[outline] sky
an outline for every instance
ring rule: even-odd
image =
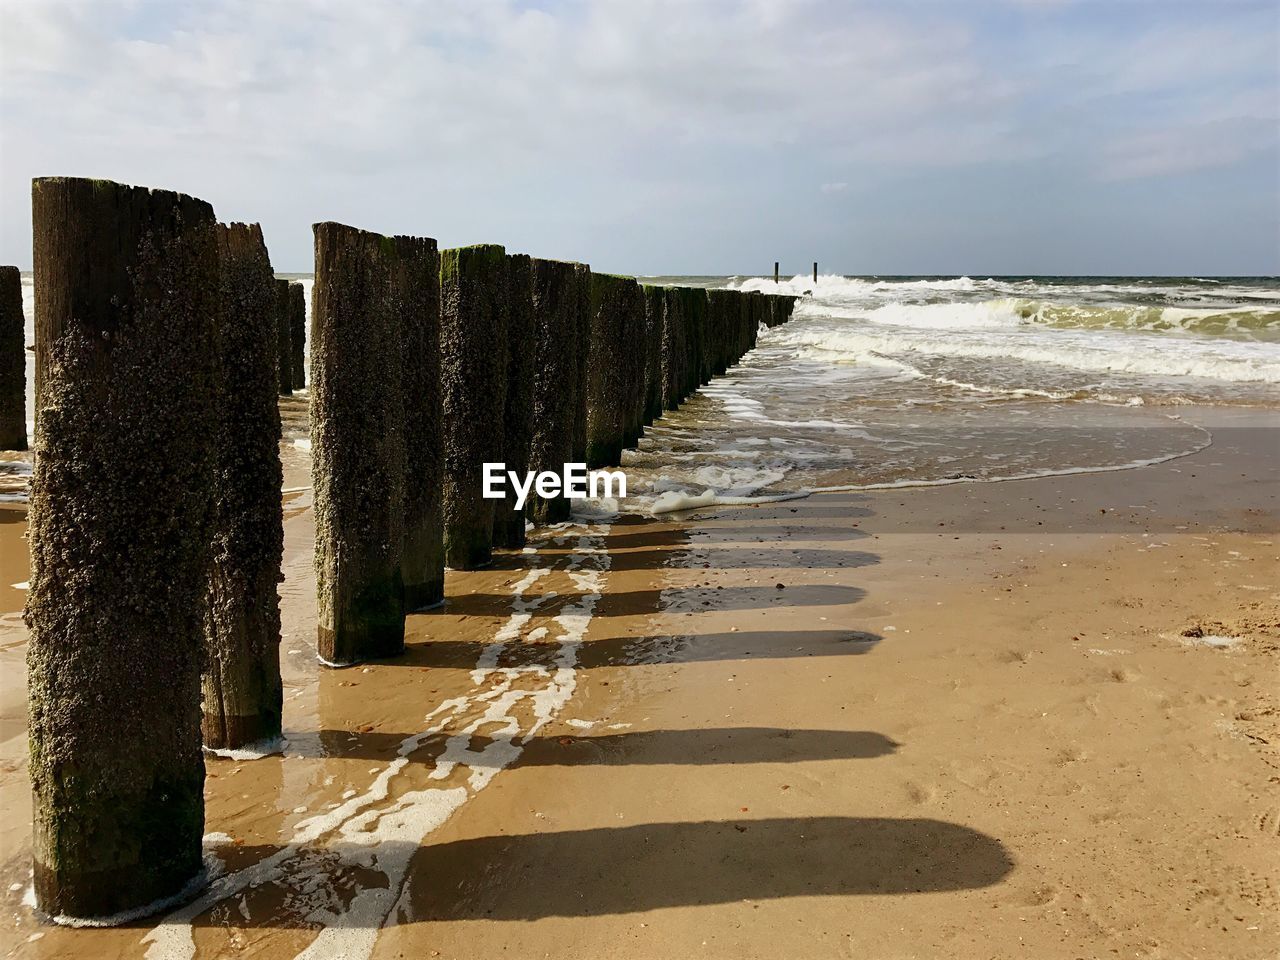
[[[260,221],[277,271],[311,271],[313,221],[337,220],[375,231],[435,237],[443,247],[481,241],[630,274],[765,274],[780,260],[783,271],[859,274],[1094,274],[1267,275],[1280,273],[1280,2],[1244,0],[836,0],[516,2],[509,0],[163,0],[0,0],[0,262],[31,267],[30,178],[47,175],[87,176],[179,190],[212,202],[221,221]]]

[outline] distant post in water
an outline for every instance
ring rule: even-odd
[[[27,450],[25,411],[25,345],[20,270],[15,266],[1,266],[0,271],[0,450]]]
[[[813,282],[816,284],[818,280],[818,263],[814,261],[813,266]]]
[[[529,255],[513,254],[507,257],[508,283],[507,363],[505,409],[503,424],[503,460],[507,469],[523,476],[528,467],[533,414],[533,382],[536,345],[534,335],[533,265]],[[522,548],[526,542],[525,513],[530,504],[518,510],[515,506],[515,494],[507,487],[505,500],[495,502],[494,546],[514,549]],[[551,469],[563,470],[562,464]]]
[[[506,342],[508,317],[507,258],[503,246],[475,245],[441,252],[441,338],[445,465],[444,480],[444,547],[447,566],[470,571],[491,561],[496,500],[483,498],[483,463],[502,461],[502,428],[505,412],[508,347]]]
[[[279,378],[279,393],[282,397],[291,395],[293,386],[292,376],[293,366],[291,334],[289,280],[275,279],[276,292],[277,342],[277,351]]]
[[[30,631],[28,691],[30,762],[34,815],[34,888],[37,908],[49,915],[102,919],[177,895],[203,870],[204,776],[200,722],[203,622],[209,564],[219,277],[215,214],[208,203],[181,194],[85,179],[35,179],[32,192],[39,428],[29,516],[32,569],[25,618]]]
[[[550,260],[532,259],[533,295],[531,333],[534,361],[530,375],[532,386],[530,402],[532,412],[528,467],[532,472],[561,471],[565,463],[575,461],[574,442],[576,432],[585,418],[578,405],[582,392],[578,378],[580,349],[585,347],[579,335],[578,269],[576,264]],[[551,524],[569,521],[571,503],[562,495],[544,499],[534,493],[526,509],[535,524]]]
[[[775,261],[774,268],[774,281],[777,285],[780,281],[780,263]]]
[[[391,282],[393,303],[398,305],[401,351],[401,389],[403,410],[404,476],[402,572],[406,612],[432,607],[444,600],[443,502],[442,485],[444,466],[441,384],[439,255],[435,239],[398,236],[385,241],[394,252]]]
[[[288,306],[291,370],[291,386],[295,391],[306,387],[306,363],[305,354],[306,332],[306,314],[305,289],[302,283],[290,280]]]
[[[276,287],[268,254],[259,225],[217,225],[221,275],[215,442],[212,548],[205,619],[206,662],[203,677],[202,724],[204,743],[208,748],[235,749],[281,736],[282,685],[279,664],[280,616],[278,591],[283,545],[278,394]]]
[[[403,275],[397,240],[336,223],[315,224],[315,271],[311,357],[311,427],[318,604],[317,655],[327,666],[342,666],[402,652],[404,636],[404,578],[402,564],[404,539],[405,413],[401,379],[401,358],[405,337],[401,311],[396,308],[396,280]]]

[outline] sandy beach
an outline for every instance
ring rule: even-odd
[[[1270,410],[1185,408],[1180,415],[1212,431],[1215,443],[1193,456],[1139,469],[1019,481],[835,494],[660,519],[629,517],[537,531],[527,549],[478,572],[449,574],[447,607],[411,618],[405,657],[343,671],[320,670],[314,661],[314,596],[305,453],[286,444],[286,580],[283,587],[286,744],[281,757],[208,760],[206,847],[218,878],[193,905],[111,930],[74,930],[39,924],[22,902],[30,881],[21,620],[21,508],[4,507],[0,706],[4,957],[440,956],[667,957],[1274,957],[1280,948],[1280,767],[1277,449]]]

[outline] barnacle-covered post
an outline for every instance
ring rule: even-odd
[[[31,573],[25,616],[28,627],[28,716],[34,823],[33,874],[36,905],[46,914],[99,920],[177,895],[202,871],[204,761],[201,746],[200,702],[203,623],[210,557],[219,281],[216,221],[210,204],[177,193],[76,178],[46,178],[32,183],[38,430],[29,514]]]
[[[202,730],[206,747],[232,749],[278,738],[281,732],[282,686],[279,663],[280,615],[278,591],[283,548],[282,473],[279,451],[281,428],[278,401],[276,286],[260,226],[236,224],[217,226],[220,261],[220,315],[217,362],[212,553],[205,617],[206,660],[203,675]]]
[[[426,256],[414,238],[391,238],[333,222],[315,224],[315,272],[311,356],[311,427],[318,607],[317,654],[329,666],[344,666],[376,657],[392,656],[403,651],[405,610],[403,556],[405,533],[404,493],[406,466],[405,408],[401,377],[405,332],[399,279],[420,268],[415,261]]]
[[[536,345],[533,333],[533,316],[534,312],[532,259],[526,254],[511,254],[507,260],[508,275],[507,354],[505,412],[503,422],[503,460],[507,469],[522,477],[528,468],[533,414],[533,382]],[[517,510],[515,494],[507,484],[505,499],[495,502],[494,546],[515,549],[523,547],[526,541],[525,514],[529,504]]]
[[[502,245],[475,245],[441,252],[441,346],[445,465],[444,476],[444,547],[447,566],[470,571],[491,561],[494,531],[495,501],[483,497],[483,464],[502,461],[508,348],[506,341],[508,316],[507,257]]]

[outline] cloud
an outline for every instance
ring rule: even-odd
[[[959,4],[773,0],[560,0],[431,0],[226,0],[217,4],[145,0],[30,0],[7,3],[0,52],[0,113],[5,143],[0,209],[5,256],[27,247],[24,179],[37,174],[82,173],[184,189],[213,200],[221,215],[264,220],[288,237],[287,264],[306,262],[302,226],[322,217],[347,217],[380,229],[429,229],[442,238],[504,236],[539,248],[603,242],[622,253],[666,207],[698,221],[686,242],[710,244],[714,227],[744,215],[743,197],[775,197],[774,219],[799,218],[796,198],[776,192],[778,183],[817,184],[825,196],[857,182],[860,196],[891,189],[908,177],[945,178],[964,168],[1076,165],[1107,181],[1228,168],[1267,148],[1266,135],[1249,133],[1243,114],[1206,111],[1204,103],[1275,97],[1275,21],[1225,3],[1113,5],[1033,0]]]

